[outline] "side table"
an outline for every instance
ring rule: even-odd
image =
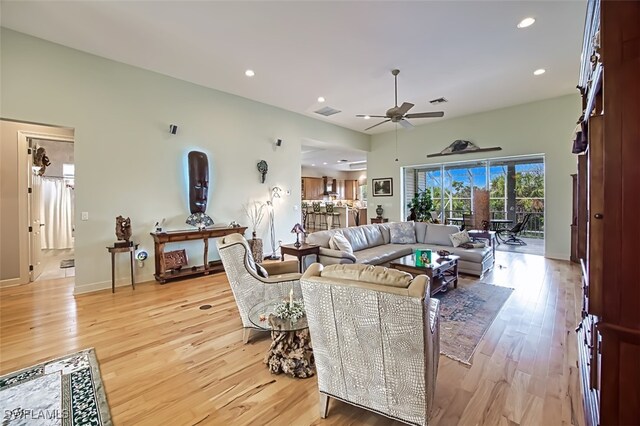
[[[303,271],[303,264],[302,260],[304,256],[311,255],[316,255],[316,263],[319,259],[319,245],[301,244],[300,247],[295,247],[294,243],[285,245],[281,245],[280,247],[282,255],[282,261],[284,261],[284,255],[286,254],[296,256],[299,262],[299,272],[302,273]]]
[[[134,270],[134,253],[138,248],[139,244],[134,244],[131,246],[121,247],[109,246],[111,247],[106,247],[111,256],[112,293],[115,293],[115,253],[125,253],[130,252],[131,281],[132,287],[135,291]]]
[[[249,310],[249,320],[255,325],[257,329],[271,332],[272,342],[263,362],[268,365],[270,372],[274,374],[284,373],[296,378],[307,378],[314,375],[314,359],[306,315],[296,321],[279,318],[274,314],[276,306],[282,303],[281,299],[260,302]]]
[[[379,218],[375,217],[377,218],[370,218],[371,224],[382,223],[386,223],[390,220],[387,218]]]

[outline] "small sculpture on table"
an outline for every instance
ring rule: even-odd
[[[190,211],[191,215],[187,218],[186,223],[201,229],[211,226],[215,223],[206,213],[208,194],[209,174],[208,159],[205,153],[197,151],[191,151],[188,155],[189,179],[189,193]]]
[[[126,247],[134,245],[130,240],[132,235],[131,225],[131,221],[129,217],[125,218],[119,214],[116,218],[115,232],[118,241],[114,243],[114,247]]]

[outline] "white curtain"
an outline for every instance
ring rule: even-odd
[[[41,189],[42,198],[41,203],[41,220],[45,225],[41,235],[42,249],[65,249],[74,247],[73,240],[73,222],[74,218],[73,205],[73,189],[67,185],[67,183],[64,179],[43,177]]]

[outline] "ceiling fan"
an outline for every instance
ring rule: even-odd
[[[394,77],[395,83],[395,106],[387,110],[385,115],[366,115],[360,114],[355,117],[385,118],[387,119],[365,129],[365,131],[390,121],[401,125],[405,128],[413,128],[413,125],[406,119],[421,118],[435,118],[444,116],[444,112],[440,111],[434,112],[427,112],[407,114],[407,112],[415,105],[411,103],[405,102],[398,108],[397,93],[397,76],[401,70],[393,69],[391,72]]]

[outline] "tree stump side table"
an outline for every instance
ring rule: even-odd
[[[273,313],[277,305],[284,301],[279,299],[259,303],[249,310],[249,320],[260,330],[271,332],[272,342],[268,351],[265,355],[264,360],[272,374],[278,374],[283,373],[298,378],[307,378],[315,375],[313,354],[306,315],[296,321],[277,317]]]

